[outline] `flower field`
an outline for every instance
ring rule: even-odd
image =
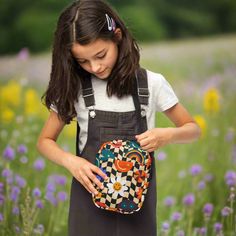
[[[236,36],[232,36],[142,45],[142,65],[151,70],[162,73],[171,84],[180,100],[195,118],[202,130],[202,135],[199,141],[191,144],[179,145],[171,145],[158,150],[155,155],[157,168],[158,208],[157,213],[158,235],[183,236],[181,235],[194,236],[201,235],[232,236],[236,235],[236,90]],[[8,236],[21,235],[32,235],[63,236],[67,235],[67,220],[69,201],[69,192],[71,177],[67,171],[53,164],[39,155],[36,149],[36,141],[43,124],[48,115],[48,111],[41,103],[40,98],[46,87],[45,77],[41,81],[33,82],[26,72],[23,76],[19,71],[19,64],[25,65],[36,58],[23,51],[15,59],[18,69],[14,72],[14,65],[9,70],[10,77],[0,71],[0,163],[0,235]],[[75,136],[76,122],[72,122],[63,132],[58,141],[62,148],[75,153]],[[161,114],[157,114],[157,126],[164,127],[171,125],[169,121]],[[41,75],[37,69],[37,78]]]

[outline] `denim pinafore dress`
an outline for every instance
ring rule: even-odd
[[[69,214],[69,223],[68,228],[69,232],[69,236],[150,236],[156,236],[156,180],[155,161],[152,161],[152,167],[150,185],[142,207],[139,211],[129,215],[122,214],[97,208],[93,203],[91,195],[74,177],[72,181]],[[114,139],[135,140],[134,136],[147,130],[147,124],[145,112],[141,107],[148,105],[148,88],[146,71],[141,68],[136,77],[135,93],[132,95],[135,107],[135,111],[125,112],[110,112],[95,109],[95,102],[91,80],[91,78],[84,79],[82,83],[82,88],[85,104],[88,109],[88,117],[89,115],[87,143],[81,153],[79,147],[79,132],[80,128],[77,124],[76,155],[85,158],[92,163],[95,163],[96,154],[103,143]]]

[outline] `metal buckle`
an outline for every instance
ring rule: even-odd
[[[83,98],[91,96],[95,95],[94,94],[94,90],[91,88],[86,88],[88,89],[83,89],[83,96],[82,94]]]
[[[143,97],[149,97],[149,92],[148,88],[138,88],[138,96]]]

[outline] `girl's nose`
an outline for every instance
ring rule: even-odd
[[[93,73],[98,73],[99,72],[101,67],[99,63],[97,62],[91,62],[91,69]]]

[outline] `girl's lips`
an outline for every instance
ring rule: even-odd
[[[96,74],[99,75],[100,75],[104,73],[105,71],[106,70],[103,71]]]

